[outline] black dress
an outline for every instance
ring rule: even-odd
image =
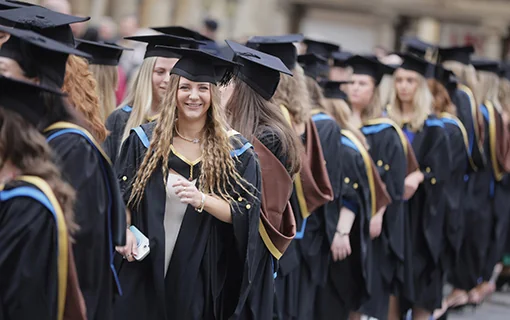
[[[261,178],[257,158],[248,142],[238,134],[231,138],[232,148],[231,155],[236,158],[236,169],[243,178],[251,184],[247,187],[251,195],[238,187],[230,191],[237,202],[231,204],[232,224],[222,222],[206,212],[200,214],[191,206],[187,207],[166,274],[164,269],[165,239],[164,221],[166,192],[161,166],[157,168],[149,179],[139,206],[131,208],[132,224],[150,239],[151,252],[143,261],[129,263],[119,257],[118,265],[121,283],[125,294],[116,301],[114,310],[116,319],[260,319],[259,313],[263,307],[254,292],[255,288],[266,289],[262,283],[266,278],[257,272],[265,272],[267,259],[263,258],[267,251],[258,233],[258,226],[260,214],[260,200],[255,196],[259,193]],[[146,152],[155,123],[149,123],[134,129],[123,145],[117,165],[124,199],[127,203],[131,192],[131,185]],[[172,153],[169,160],[169,168],[187,178],[199,177],[200,163],[191,165]]]
[[[115,246],[125,244],[126,219],[125,207],[121,197],[119,185],[108,158],[89,133],[84,129],[72,124],[64,122],[58,122],[45,130],[45,136],[56,157],[55,161],[61,170],[63,178],[76,190],[75,221],[81,229],[74,235],[75,242],[73,247],[80,287],[86,303],[88,319],[111,319],[113,299],[116,292],[121,292],[113,262]]]
[[[105,124],[106,128],[110,132],[103,144],[104,150],[111,160],[113,164],[115,164],[120,151],[122,139],[126,125],[128,121],[132,111],[132,107],[128,106],[124,106],[113,111],[108,117]]]

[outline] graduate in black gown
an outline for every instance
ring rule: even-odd
[[[37,85],[0,76],[0,148],[1,152],[0,171],[0,242],[3,250],[0,254],[0,271],[3,275],[0,279],[0,319],[43,319],[60,320],[65,318],[78,320],[85,319],[85,309],[76,276],[76,271],[71,248],[71,235],[77,229],[73,219],[74,191],[71,186],[63,181],[57,168],[52,162],[51,151],[44,138],[36,128],[39,118],[44,116],[43,99],[42,94],[61,96],[61,92],[46,88]]]
[[[92,58],[88,59],[89,65],[89,69],[92,73],[97,83],[96,88],[100,103],[101,117],[103,123],[105,123],[109,115],[113,112],[116,107],[116,97],[115,93],[118,86],[118,64],[124,50],[132,50],[132,49],[119,46],[113,43],[103,41],[99,42],[90,41],[79,39],[76,48],[81,51],[90,54]]]
[[[118,251],[127,259],[120,259],[118,267],[124,295],[115,302],[115,317],[121,319],[251,319],[260,312],[248,301],[252,287],[258,288],[260,279],[255,277],[259,261],[254,259],[267,250],[259,235],[261,173],[257,158],[250,143],[238,133],[228,130],[222,119],[219,90],[215,84],[224,73],[228,79],[233,63],[199,50],[176,48],[166,48],[183,55],[172,70],[168,88],[158,120],[134,129],[123,145],[117,165],[124,199],[131,211],[131,224],[150,239],[150,253],[141,261],[136,260],[136,243],[129,243]]]
[[[178,60],[179,55],[173,52],[155,47],[158,45],[164,45],[180,47],[195,47],[198,45],[196,41],[190,38],[185,38],[169,35],[149,35],[145,36],[136,36],[128,37],[125,39],[140,42],[147,43],[147,47],[145,53],[143,62],[135,74],[127,95],[123,102],[109,116],[106,121],[106,128],[111,132],[104,143],[105,151],[115,165],[123,141],[125,141],[129,135],[131,129],[139,126],[144,123],[153,121],[159,113],[161,100],[166,90],[168,83],[170,71]]]
[[[414,151],[419,164],[419,171],[409,183],[419,187],[416,192],[405,204],[404,221],[405,232],[404,259],[404,285],[399,294],[401,311],[405,312],[412,307],[413,319],[428,319],[435,309],[441,307],[443,276],[444,271],[441,262],[441,256],[445,242],[444,225],[446,210],[446,200],[444,194],[444,186],[450,175],[449,163],[450,159],[448,139],[443,122],[431,115],[433,99],[424,76],[427,69],[427,61],[410,54],[402,56],[403,62],[394,74],[395,93],[388,108],[388,116],[402,127]]]
[[[430,90],[434,97],[434,112],[439,119],[443,122],[445,129],[448,135],[451,157],[449,166],[451,170],[449,178],[445,184],[446,210],[445,224],[446,240],[442,258],[444,271],[448,274],[452,273],[457,266],[460,249],[463,240],[464,232],[464,212],[462,206],[463,194],[465,190],[465,182],[464,178],[468,170],[469,142],[467,132],[463,124],[456,116],[456,108],[451,101],[447,88],[451,86],[451,73],[440,66],[434,65],[433,74],[427,81]],[[434,312],[434,318],[438,319],[446,312],[448,308],[454,305],[455,301],[450,296],[443,300],[442,307]]]
[[[301,155],[302,159],[302,166],[294,181],[294,189],[290,200],[295,217],[298,230],[295,239],[290,245],[280,261],[278,273],[276,280],[276,297],[278,305],[278,318],[283,319],[293,319],[310,318],[313,314],[313,298],[317,285],[321,281],[317,267],[321,264],[316,264],[310,258],[312,248],[301,247],[300,241],[305,235],[309,216],[320,207],[333,199],[333,193],[326,166],[320,137],[316,126],[311,117],[311,107],[303,70],[297,63],[297,50],[293,43],[303,40],[302,35],[284,35],[272,37],[258,36],[250,38],[247,45],[263,52],[279,57],[283,62],[293,73],[293,77],[282,76],[280,82],[273,98],[281,110],[290,126],[294,128],[295,133],[302,141],[305,148]]]
[[[353,113],[353,121],[360,124],[361,131],[366,137],[371,158],[377,166],[378,172],[385,184],[392,201],[384,211],[373,217],[370,222],[372,245],[371,294],[371,299],[362,305],[359,311],[358,317],[363,314],[380,319],[387,319],[389,309],[390,295],[396,286],[402,285],[404,279],[401,270],[401,266],[404,262],[404,250],[403,245],[404,233],[403,200],[413,195],[416,189],[406,190],[405,179],[408,174],[416,170],[416,165],[408,171],[408,156],[414,159],[410,162],[416,163],[414,154],[410,148],[403,132],[392,120],[383,117],[383,112],[378,90],[378,86],[385,72],[386,67],[376,60],[361,56],[354,56],[346,61],[347,65],[353,68],[352,83],[348,85],[348,93]]]
[[[255,319],[271,319],[273,315],[274,285],[274,274],[277,270],[277,263],[296,234],[296,223],[289,201],[293,187],[293,178],[300,168],[300,154],[302,150],[301,143],[277,106],[272,103],[271,99],[280,80],[280,73],[292,74],[289,69],[277,58],[230,41],[226,41],[234,52],[234,61],[243,64],[238,69],[234,78],[224,89],[221,100],[225,100],[225,111],[232,129],[236,130],[244,136],[254,145],[254,149],[258,156],[262,172],[262,193],[261,220],[259,226],[259,232],[267,248],[262,257],[258,258],[260,265],[255,277],[265,279],[259,283],[264,286],[259,289],[252,288],[251,298],[252,310],[257,310],[256,304],[265,306],[255,315]]]
[[[113,265],[114,245],[124,245],[125,239],[126,215],[118,184],[109,160],[89,131],[79,125],[79,116],[64,103],[63,98],[49,97],[45,102],[45,116],[38,120],[38,128],[43,132],[55,155],[55,161],[61,170],[64,180],[73,185],[77,194],[75,209],[75,220],[81,229],[74,235],[75,241],[73,247],[80,285],[87,305],[87,315],[89,319],[111,319],[111,307],[115,293],[122,292],[116,280],[117,275]],[[21,77],[57,89],[63,85],[68,54],[87,55],[73,48],[32,32],[18,29],[4,30],[12,35],[10,40],[0,48],[0,56],[10,56],[22,72]],[[68,18],[42,8],[34,12],[19,12],[17,18],[23,21],[35,21],[33,15],[45,17],[48,24],[62,25]],[[61,32],[61,38],[72,37],[71,29],[68,24]]]
[[[330,211],[326,218],[326,233],[331,240],[331,253],[325,286],[319,289],[315,298],[316,313],[314,319],[348,319],[352,310],[356,310],[370,297],[371,257],[372,251],[370,237],[370,218],[387,205],[390,199],[375,167],[366,149],[366,139],[360,131],[352,125],[349,119],[351,114],[348,106],[341,98],[346,98],[345,94],[339,90],[339,83],[335,83],[336,90],[325,85],[326,107],[343,129],[341,138],[342,146],[341,150],[342,170],[341,203],[337,212]],[[337,103],[340,99],[344,103]]]

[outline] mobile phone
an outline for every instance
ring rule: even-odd
[[[134,226],[130,226],[129,229],[134,235],[137,241],[137,255],[133,257],[138,261],[141,261],[150,253],[150,249],[149,240],[143,233]]]

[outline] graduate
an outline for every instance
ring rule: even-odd
[[[341,137],[342,147],[341,151],[342,167],[341,203],[338,211],[328,213],[326,221],[326,231],[331,242],[331,255],[327,275],[327,281],[323,287],[319,289],[315,298],[316,312],[314,319],[348,319],[352,315],[351,310],[357,310],[370,296],[371,288],[371,260],[372,252],[369,226],[371,217],[381,210],[390,202],[390,198],[368,153],[366,139],[357,127],[353,126],[350,120],[351,114],[349,107],[345,102],[346,96],[340,89],[340,82],[332,82],[324,84],[325,105],[338,123],[343,128]]]
[[[133,50],[131,49],[119,46],[113,43],[103,42],[96,42],[84,40],[77,40],[78,44],[76,48],[81,51],[90,54],[92,58],[88,60],[89,64],[89,68],[97,82],[96,90],[100,100],[101,117],[104,124],[109,115],[113,112],[116,107],[116,97],[115,93],[118,85],[118,67],[119,61],[124,50]]]
[[[196,41],[190,38],[185,38],[167,35],[148,35],[146,36],[137,36],[127,37],[124,39],[145,43],[147,43],[144,59],[141,65],[134,76],[128,94],[124,100],[115,111],[113,111],[106,121],[106,128],[111,132],[104,144],[105,151],[115,165],[122,144],[128,137],[131,129],[139,126],[144,123],[155,120],[160,111],[160,106],[161,100],[168,87],[169,73],[178,60],[180,56],[174,52],[155,47],[158,45],[163,45],[181,47],[195,47],[198,45]]]
[[[44,134],[55,156],[55,161],[62,172],[63,178],[76,189],[75,221],[81,229],[74,235],[75,242],[73,247],[80,285],[87,307],[87,315],[89,319],[110,319],[112,302],[115,292],[122,292],[116,281],[116,274],[113,264],[114,245],[124,245],[125,239],[126,214],[117,182],[108,158],[90,132],[78,124],[86,123],[72,107],[67,106],[61,97],[49,97],[45,102],[45,116],[40,118],[37,126]],[[32,32],[18,29],[1,29],[11,35],[11,39],[15,39],[23,49],[17,51],[11,46],[0,48],[0,55],[13,57],[18,73],[9,75],[49,86],[55,89],[62,87],[64,83],[66,62],[69,54],[86,55],[78,50]],[[32,60],[37,56],[37,61]]]
[[[321,276],[324,263],[315,263],[314,259],[318,252],[308,246],[309,241],[301,242],[305,235],[309,216],[320,207],[332,200],[334,195],[325,162],[334,163],[337,158],[325,160],[323,150],[323,140],[329,137],[319,137],[319,131],[311,117],[311,108],[303,70],[297,63],[297,50],[293,43],[303,40],[301,35],[282,35],[284,36],[266,37],[260,36],[249,38],[248,47],[253,47],[260,51],[279,57],[289,70],[293,71],[293,77],[282,76],[280,82],[273,98],[285,116],[288,123],[293,127],[296,134],[303,142],[306,151],[302,153],[302,166],[294,181],[294,190],[290,200],[297,224],[297,233],[294,241],[290,245],[280,260],[278,275],[276,282],[276,297],[278,305],[278,318],[283,319],[308,319],[313,316],[313,297],[318,285],[322,282]],[[338,140],[329,140],[333,149]],[[333,128],[337,126],[330,120]],[[320,243],[322,239],[317,239],[316,243]],[[316,233],[312,231],[311,235]]]
[[[150,253],[141,261],[136,260],[136,251],[130,243],[118,251],[126,258],[118,264],[124,295],[116,301],[115,317],[121,319],[214,319],[239,318],[241,314],[251,314],[248,299],[251,287],[258,287],[257,282],[264,279],[254,279],[259,261],[254,260],[266,249],[259,235],[261,172],[256,156],[250,143],[236,132],[228,131],[223,119],[219,91],[215,83],[226,73],[226,82],[235,64],[200,50],[177,48],[159,48],[179,53],[182,57],[173,68],[158,120],[133,129],[122,147],[117,166],[124,198],[131,213],[131,224],[150,239]]]
[[[404,286],[399,293],[400,303],[400,309],[405,313],[408,309],[412,308],[413,319],[428,319],[436,308],[441,307],[443,270],[440,259],[445,240],[443,229],[446,211],[444,191],[444,186],[450,175],[450,157],[448,139],[443,123],[431,114],[433,99],[424,77],[428,66],[427,62],[411,54],[402,55],[403,62],[394,73],[395,91],[388,109],[388,116],[402,128],[413,149],[419,164],[419,170],[415,175],[412,182],[414,186],[418,185],[417,192],[404,204]]]
[[[220,55],[220,49],[214,40],[196,31],[180,26],[166,26],[164,27],[152,27],[153,30],[169,35],[187,38],[191,38],[199,42],[198,48],[203,50],[214,55]]]
[[[226,42],[234,52],[234,61],[242,64],[235,73],[235,77],[224,89],[222,95],[225,111],[231,127],[239,132],[254,145],[254,149],[258,156],[262,172],[262,189],[261,220],[259,226],[259,232],[267,248],[262,257],[256,259],[264,262],[260,263],[261,270],[256,272],[264,281],[257,282],[264,286],[259,289],[252,286],[251,301],[254,319],[271,319],[273,315],[274,287],[274,274],[277,270],[278,261],[286,250],[296,233],[296,223],[289,201],[293,188],[293,179],[300,169],[302,145],[298,139],[279,108],[274,105],[271,99],[280,80],[280,74],[292,74],[279,58],[246,47],[231,41]]]
[[[346,51],[335,51],[331,55],[333,62],[332,66],[330,67],[329,76],[329,80],[334,81],[349,81],[351,76],[352,72],[351,68],[346,65],[345,61],[354,55],[350,52]]]
[[[367,141],[371,158],[377,166],[378,172],[391,198],[391,204],[370,219],[370,230],[372,241],[372,247],[371,292],[371,299],[362,305],[359,310],[358,317],[363,314],[380,319],[386,319],[388,315],[390,294],[395,292],[397,287],[402,285],[403,281],[401,267],[404,262],[403,233],[404,233],[403,200],[411,197],[417,189],[417,183],[411,183],[417,167],[415,157],[401,129],[391,120],[383,117],[383,106],[380,100],[378,87],[387,68],[375,59],[362,56],[354,56],[346,61],[346,65],[351,67],[353,72],[347,92],[353,113],[352,121],[359,126]],[[409,174],[407,185],[405,181]]]
[[[73,218],[73,209],[75,194],[71,186],[63,180],[59,171],[52,161],[51,151],[44,138],[36,128],[39,118],[44,116],[43,95],[63,96],[61,92],[26,82],[0,76],[0,204],[0,242],[3,249],[0,255],[0,272],[4,275],[0,280],[0,314],[2,319],[44,319],[61,320],[65,318],[82,320],[86,319],[83,298],[78,283],[72,249],[72,234],[78,229]]]
[[[499,264],[503,256],[505,244],[507,237],[510,214],[510,206],[506,200],[510,189],[504,178],[510,167],[509,139],[508,126],[505,122],[504,110],[498,97],[499,89],[499,62],[483,59],[473,61],[473,65],[477,71],[479,98],[482,104],[480,108],[483,116],[486,130],[484,149],[488,160],[487,167],[479,176],[479,181],[477,185],[481,197],[477,203],[480,214],[484,214],[487,219],[487,226],[490,227],[484,256],[481,261],[482,265],[480,277],[484,280],[471,291],[472,300],[477,302],[483,300],[496,289],[495,282],[503,266]],[[475,223],[480,227],[480,222]]]
[[[433,65],[433,76],[427,80],[430,91],[434,98],[433,109],[435,114],[443,123],[448,136],[451,156],[449,167],[451,170],[450,177],[445,184],[446,210],[446,219],[445,223],[446,237],[446,241],[443,252],[443,263],[445,272],[449,274],[453,272],[457,266],[460,249],[463,240],[464,232],[464,212],[462,206],[463,194],[465,190],[465,185],[464,176],[468,171],[469,141],[465,127],[462,123],[456,116],[456,106],[451,102],[447,87],[451,87],[451,72],[442,68],[441,66]],[[443,300],[441,308],[434,311],[434,318],[438,319],[451,307],[458,303],[450,296]]]

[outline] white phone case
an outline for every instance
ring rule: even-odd
[[[149,240],[145,235],[134,226],[130,226],[129,230],[133,233],[137,240],[137,247],[138,251],[136,256],[135,257],[136,261],[141,261],[150,253],[150,249]]]

